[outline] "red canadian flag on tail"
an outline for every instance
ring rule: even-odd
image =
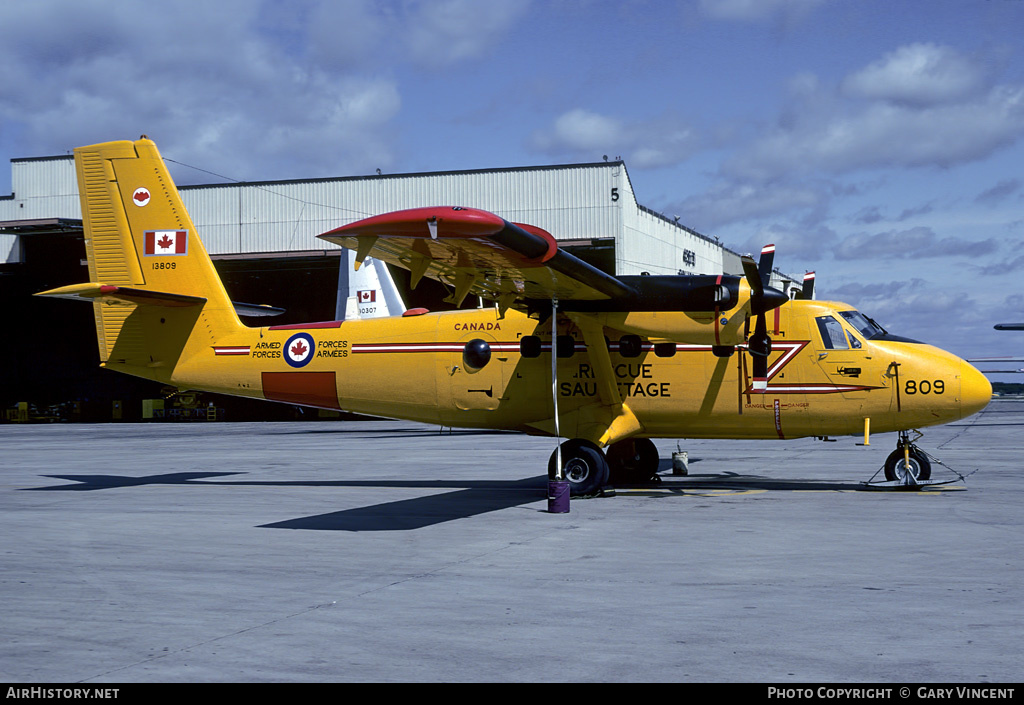
[[[177,230],[162,230],[160,231],[145,231],[144,254],[148,256],[159,255],[187,255],[187,231]]]
[[[375,298],[376,290],[359,290],[357,293],[359,303],[370,303],[375,302]]]

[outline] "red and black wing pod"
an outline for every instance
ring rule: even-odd
[[[497,301],[558,300],[606,300],[628,295],[632,291],[618,279],[559,249],[554,237],[539,227],[512,223],[494,214],[479,209],[445,206],[412,209],[383,214],[345,225],[320,235],[324,239],[356,251],[357,266],[368,255],[411,271],[413,284],[423,276],[451,284],[456,289],[455,300],[470,293]]]

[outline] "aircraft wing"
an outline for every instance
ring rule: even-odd
[[[450,285],[455,289],[449,301],[458,305],[469,293],[496,301],[503,309],[525,299],[606,300],[633,294],[632,287],[559,249],[555,239],[547,232],[534,226],[512,223],[487,211],[456,207],[429,207],[392,212],[348,224],[322,234],[318,237],[356,251],[355,269],[369,256],[410,271],[413,288],[424,275]]]
[[[1024,330],[1024,323],[1005,323],[1001,324],[997,324],[993,327],[997,330]]]

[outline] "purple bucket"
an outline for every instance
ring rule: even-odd
[[[548,513],[568,513],[570,510],[570,483],[567,481],[548,481]]]

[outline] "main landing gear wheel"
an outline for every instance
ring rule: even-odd
[[[890,481],[896,481],[906,484],[915,484],[931,479],[931,467],[930,462],[925,454],[913,445],[909,447],[909,459],[902,444],[886,458],[884,469],[886,479]]]
[[[607,450],[607,457],[610,468],[610,477],[612,484],[634,484],[647,482],[656,476],[660,460],[659,452],[652,440],[646,438],[624,439],[609,446]]]
[[[560,444],[564,479],[569,482],[571,496],[582,496],[596,494],[607,484],[609,477],[609,464],[603,452],[596,444],[580,439],[573,439]],[[555,477],[557,458],[557,451],[552,453],[549,463],[549,477]]]

